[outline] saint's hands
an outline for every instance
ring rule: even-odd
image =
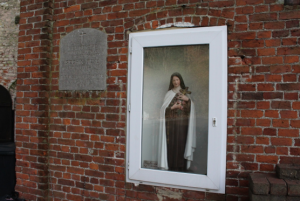
[[[172,110],[177,109],[183,110],[183,106],[185,105],[188,100],[189,102],[189,98],[185,95],[181,93],[177,93],[176,96],[177,101],[176,102],[171,108]]]
[[[189,101],[189,98],[185,95],[181,93],[178,93],[177,96],[178,99],[185,101]]]
[[[181,101],[179,99],[171,108],[171,110],[178,109],[183,110],[183,106]]]

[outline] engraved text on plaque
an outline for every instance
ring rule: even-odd
[[[107,37],[105,33],[95,29],[88,28],[84,28],[75,30],[68,34],[61,40],[60,45],[59,90],[106,90],[106,68],[107,46]]]

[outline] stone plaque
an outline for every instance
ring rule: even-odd
[[[60,42],[60,56],[59,79],[59,90],[106,90],[106,69],[107,47],[107,37],[105,33],[95,29],[88,28],[84,28],[75,30],[65,36]]]

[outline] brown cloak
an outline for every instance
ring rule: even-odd
[[[168,162],[169,170],[174,171],[180,171],[187,172],[187,161],[184,157],[186,142],[187,138],[189,121],[191,105],[191,101],[182,101],[183,110],[177,109],[171,110],[171,108],[175,103],[176,105],[177,99],[175,95],[174,97],[166,109],[165,114],[166,131],[167,143],[167,158]]]

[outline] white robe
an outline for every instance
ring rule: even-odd
[[[171,90],[169,90],[165,96],[163,104],[160,111],[160,125],[159,134],[158,155],[158,167],[162,169],[169,169],[168,165],[167,154],[167,143],[166,132],[165,115],[165,111],[168,106],[176,94],[176,93]],[[193,162],[193,153],[196,147],[196,121],[195,116],[196,118],[194,104],[190,98],[191,102],[191,107],[189,121],[187,139],[185,149],[184,157],[187,161],[187,169],[190,168],[191,162],[192,160]]]

